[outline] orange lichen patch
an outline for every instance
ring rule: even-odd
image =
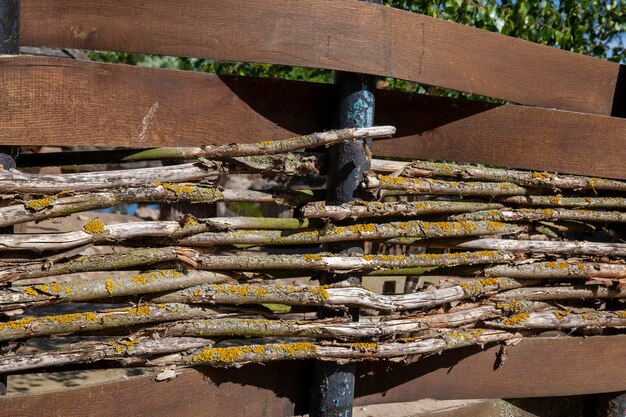
[[[304,256],[303,254],[303,259],[307,262],[311,262],[320,261],[322,260],[322,256],[321,255],[313,254],[305,254]]]
[[[532,172],[531,176],[534,179],[546,180],[550,178],[550,175],[546,172]]]
[[[508,326],[512,326],[523,323],[526,320],[531,316],[529,314],[525,312],[521,312],[512,316],[505,320],[504,324]]]
[[[188,216],[185,221],[183,226],[186,227],[192,227],[198,224],[197,220],[192,216]]]
[[[358,225],[347,226],[349,230],[355,233],[373,233],[377,230],[375,225],[371,224],[360,224]]]
[[[527,305],[522,301],[512,300],[505,303],[497,303],[495,308],[502,310],[508,314],[517,314],[522,313],[527,311]]]
[[[479,295],[483,292],[484,287],[488,286],[497,285],[500,283],[498,278],[485,278],[483,279],[460,283],[459,285],[463,290],[467,296],[471,297],[475,297]]]
[[[310,293],[317,297],[317,298],[328,299],[329,297],[328,291],[325,289],[329,287],[327,286],[317,286],[319,287],[315,287],[307,288],[307,289]]]
[[[36,199],[30,200],[24,203],[25,207],[31,209],[35,211],[40,211],[52,205],[56,201],[57,197],[56,195],[52,195],[40,199]]]
[[[488,228],[492,230],[497,230],[506,227],[507,225],[506,223],[494,221],[488,221],[487,224]]]
[[[557,195],[550,197],[551,204],[559,204],[561,200],[561,197]]]
[[[86,233],[94,235],[96,234],[100,234],[104,233],[104,224],[102,220],[100,218],[96,217],[87,223],[83,226],[83,229]]]
[[[372,343],[360,342],[358,343],[351,343],[350,346],[351,348],[356,350],[365,351],[376,352],[378,349],[378,344],[376,343]]]
[[[378,176],[378,177],[381,182],[382,186],[399,186],[405,184],[409,182],[419,183],[419,180],[414,179],[410,179],[403,177],[393,177],[382,175]]]
[[[554,316],[559,320],[561,320],[568,315],[569,315],[570,312],[566,310],[561,310],[563,311],[557,311],[553,312]]]
[[[263,147],[267,147],[272,145],[275,142],[273,141],[261,141],[263,142],[259,142],[259,145]]]
[[[38,294],[38,293],[34,288],[30,287],[24,287],[23,290],[24,293],[32,297],[36,297]]]
[[[548,216],[552,216],[554,214],[554,210],[553,209],[549,209],[545,208],[547,209],[541,209],[540,212],[544,215]]]
[[[256,358],[252,357],[247,360],[253,360],[262,361],[265,355],[271,355],[273,352],[278,353],[286,353],[290,356],[295,357],[298,352],[315,352],[315,345],[311,343],[302,342],[304,343],[297,343],[273,345],[261,346],[263,345],[243,346],[238,346],[222,348],[223,347],[205,349],[192,357],[191,364],[209,363],[218,364],[232,364],[248,355],[256,356]]]
[[[132,282],[136,284],[146,284],[153,281],[163,279],[176,279],[184,276],[183,274],[177,271],[173,270],[166,270],[164,271],[155,271],[143,274],[134,275],[131,279]]]
[[[202,291],[199,289],[198,289],[193,292],[193,296],[198,297],[200,297],[202,295]]]
[[[111,279],[107,279],[105,282],[105,287],[110,296],[113,292],[116,287],[115,283]]]
[[[128,309],[128,313],[133,316],[146,316],[150,314],[151,313],[151,309],[150,307],[146,305],[141,305],[143,306],[139,306],[133,307]]]
[[[485,329],[477,329],[470,331],[470,334],[476,338],[477,338],[482,335],[485,331]]]
[[[192,200],[212,201],[216,201],[223,198],[223,193],[215,188],[199,187],[201,186],[172,183],[167,183],[155,180],[154,185],[161,186],[167,190],[174,192],[178,198],[182,198]]]
[[[363,259],[367,261],[371,261],[375,259],[374,256],[367,254],[369,255],[365,255],[364,254]]]

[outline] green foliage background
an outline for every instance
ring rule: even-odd
[[[626,6],[622,0],[510,0],[384,0],[386,5],[456,22],[558,48],[623,63],[626,62],[625,36],[626,24]],[[234,62],[220,62],[203,59],[107,52],[88,52],[89,57],[94,60],[152,67],[171,68],[231,75],[265,77],[322,82],[332,82],[332,71],[275,65]],[[380,87],[410,92],[417,92],[437,95],[456,96],[460,93],[389,78],[378,83]]]

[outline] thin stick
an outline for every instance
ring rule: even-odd
[[[93,312],[75,313],[38,317],[29,317],[0,323],[0,341],[13,340],[35,337],[47,336],[55,334],[66,334],[78,332],[97,331],[105,329],[149,323],[161,322],[220,315],[217,311],[201,307],[194,307],[183,304],[145,304],[137,306],[113,309]]]
[[[576,262],[561,260],[548,262],[539,262],[516,265],[497,265],[484,268],[484,274],[488,277],[507,277],[521,279],[525,278],[540,279],[563,279],[600,278],[617,279],[626,278],[626,264],[614,264],[590,262]]]
[[[564,197],[559,195],[551,196],[527,195],[525,196],[514,196],[497,199],[497,201],[504,204],[509,204],[527,206],[552,207],[575,208],[585,208],[587,209],[596,208],[622,209],[626,208],[626,198],[620,197]]]
[[[65,216],[70,214],[106,208],[121,204],[132,203],[206,203],[242,201],[283,204],[293,206],[320,198],[312,191],[297,191],[275,194],[250,190],[237,190],[229,189],[225,190],[197,185],[165,183],[156,184],[152,184],[137,188],[125,188],[114,190],[72,195],[73,196],[53,195],[42,198],[29,200],[21,204],[0,207],[0,227],[8,226],[26,222]]]
[[[503,209],[497,210],[479,211],[450,216],[448,220],[455,221],[461,221],[465,220],[478,221],[483,221],[488,220],[505,222],[512,221],[557,221],[561,220],[589,222],[617,222],[622,223],[626,222],[626,213],[622,212],[612,211],[576,210],[545,208],[547,209]]]
[[[91,363],[104,360],[117,360],[124,364],[140,364],[145,363],[146,357],[151,356],[175,353],[209,346],[213,343],[208,339],[184,337],[171,337],[154,339],[149,337],[139,337],[111,340],[104,342],[87,342],[76,344],[70,348],[48,352],[28,354],[20,354],[0,356],[0,372],[5,373],[22,371],[82,363]]]
[[[13,310],[63,302],[75,302],[107,299],[113,297],[119,297],[179,290],[191,286],[209,283],[213,284],[234,281],[229,275],[206,271],[197,271],[193,270],[183,273],[176,270],[155,270],[129,276],[119,276],[112,272],[111,278],[103,279],[75,280],[23,286],[13,286],[8,288],[0,289],[0,310]]]
[[[408,194],[443,194],[461,196],[516,196],[529,194],[529,190],[516,184],[508,183],[486,182],[457,182],[423,178],[394,177],[381,175],[374,175],[370,174],[366,178],[363,184],[364,189],[372,190],[376,189],[395,190],[402,191]]]
[[[486,344],[521,338],[522,334],[505,332],[496,330],[470,329],[462,331],[451,331],[444,333],[439,337],[424,339],[410,340],[403,342],[335,344],[318,344],[306,342],[279,344],[253,345],[230,347],[202,349],[188,355],[178,354],[169,355],[162,358],[148,361],[151,366],[164,366],[173,364],[187,366],[207,365],[222,367],[240,366],[249,363],[260,363],[278,360],[311,359],[334,360],[353,360],[405,358],[416,355],[435,353],[450,349],[473,345],[482,346]]]
[[[364,308],[388,312],[427,309],[465,299],[477,299],[481,297],[497,294],[498,292],[535,284],[537,281],[520,281],[504,278],[489,278],[464,282],[459,285],[414,293],[391,295],[381,295],[360,287],[299,287],[286,285],[210,284],[187,288],[154,298],[150,301],[157,303],[192,303],[228,305],[257,304],[265,304],[270,303],[291,305],[339,307],[347,306]]]
[[[562,189],[600,190],[626,191],[626,182],[616,180],[534,171],[526,171],[503,168],[478,167],[474,165],[445,162],[441,163],[421,160],[409,162],[372,160],[372,170],[376,172],[390,173],[402,170],[402,175],[409,177],[441,177],[468,180],[507,182],[529,187],[540,187]]]
[[[596,311],[592,310],[584,311],[562,310],[555,311],[531,312],[527,313],[523,312],[505,319],[494,321],[489,321],[484,324],[490,328],[506,329],[537,329],[548,330],[590,328],[622,328],[626,327],[626,311]]]
[[[540,253],[566,255],[607,256],[616,257],[626,257],[626,244],[622,243],[610,243],[579,241],[564,241],[530,240],[500,239],[491,238],[481,238],[483,239],[462,240],[440,239],[422,243],[428,247],[443,248],[450,248],[468,250],[488,250],[505,251],[523,253]]]
[[[303,216],[306,218],[326,218],[336,220],[340,220],[348,218],[360,218],[390,216],[414,216],[440,214],[459,213],[486,210],[491,210],[504,208],[503,205],[496,203],[474,202],[430,201],[404,202],[395,202],[355,201],[338,206],[329,206],[322,202],[309,203],[303,207]]]
[[[490,297],[491,301],[498,302],[514,300],[543,301],[562,300],[582,300],[605,299],[617,299],[626,298],[626,289],[615,288],[598,285],[561,285],[563,286],[540,287],[532,287],[515,289],[500,293]]]

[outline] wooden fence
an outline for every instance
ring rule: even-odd
[[[21,55],[0,55],[0,142],[5,146],[89,146],[122,148],[87,152],[25,153],[17,157],[18,171],[0,171],[0,228],[130,203],[261,203],[295,208],[295,218],[213,217],[199,218],[189,215],[162,221],[106,224],[96,218],[69,232],[0,234],[0,310],[8,314],[0,324],[0,374],[116,366],[179,367],[177,378],[158,383],[153,375],[52,393],[8,396],[0,400],[0,416],[84,415],[87,406],[89,415],[290,415],[308,412],[316,361],[356,362],[355,405],[437,398],[511,398],[606,393],[626,390],[626,378],[618,365],[626,358],[622,329],[626,324],[621,280],[626,274],[626,245],[619,241],[626,218],[626,169],[623,160],[626,131],[626,71],[623,66],[392,8],[354,0],[310,0],[192,1],[180,5],[160,0],[21,0],[20,28],[12,30],[21,45],[132,52],[300,66],[403,79],[517,103],[504,105],[376,90],[374,126],[352,126],[332,131],[335,94],[333,85],[208,74]],[[359,143],[369,165],[346,205],[330,204],[324,186],[297,188],[291,180],[299,175],[309,182],[340,174],[332,168],[333,149],[344,143]],[[430,275],[455,278],[412,294],[380,294],[341,277]],[[21,341],[56,335],[83,335],[83,343],[49,352],[19,351]],[[277,176],[280,185],[266,190],[222,188],[220,180],[237,175]],[[375,244],[449,249],[443,254],[381,255],[372,250]],[[342,242],[367,242],[366,254],[349,255],[332,246]],[[19,171],[70,165],[78,172],[52,175]],[[130,164],[119,170],[88,172],[86,164]],[[45,307],[75,303],[81,312],[46,313]],[[73,273],[109,272],[105,278],[69,279]],[[20,7],[18,0],[7,1],[3,19]],[[573,333],[559,338],[540,336],[547,329]],[[316,278],[321,282],[286,284],[283,279]],[[114,249],[108,254],[84,252],[95,245]],[[144,161],[164,162],[158,166],[138,168]]]

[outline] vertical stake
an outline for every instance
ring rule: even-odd
[[[318,361],[315,365],[309,413],[311,417],[351,417],[355,385],[355,365],[324,361]],[[371,166],[369,148],[372,140],[361,140],[331,146],[328,151],[328,166],[326,196],[326,204],[337,205],[352,201],[354,197],[354,193],[362,179],[364,174]],[[335,72],[336,117],[333,128],[371,127],[374,123],[374,114],[376,81],[375,77],[355,73]],[[363,254],[363,244],[359,242],[338,242],[325,246],[325,250],[336,253],[351,254]],[[320,277],[320,284],[325,285],[341,281],[347,281],[352,284],[361,284],[361,275],[356,273],[342,275],[324,274]],[[320,309],[319,317],[330,317],[335,313],[328,310]],[[359,308],[350,310],[353,320],[359,321]],[[373,0],[369,2],[381,4],[382,0]]]
[[[0,0],[0,55],[19,55],[19,24],[20,4],[20,0]],[[2,146],[0,149],[0,166],[5,169],[16,168],[14,157],[16,153],[16,148]],[[0,395],[6,395],[7,391],[8,378],[6,374],[0,374]],[[0,233],[13,233],[13,227],[1,228]]]

